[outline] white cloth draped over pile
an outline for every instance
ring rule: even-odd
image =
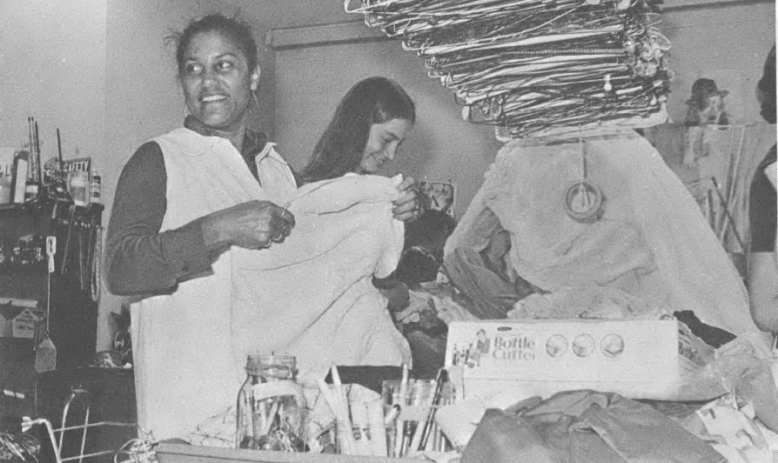
[[[381,294],[371,283],[372,275],[385,276],[397,265],[403,246],[403,224],[392,218],[392,200],[397,197],[396,180],[374,176],[349,176],[296,188],[290,169],[270,144],[257,158],[261,186],[251,174],[240,154],[227,140],[217,137],[205,137],[184,128],[155,139],[163,150],[167,179],[167,211],[160,231],[175,229],[209,213],[251,200],[270,200],[289,209],[296,216],[296,226],[285,242],[260,250],[230,249],[213,264],[213,274],[180,283],[173,294],[150,297],[132,305],[132,330],[139,426],[158,440],[181,436],[209,417],[224,413],[235,401],[239,387],[245,377],[244,365],[248,354],[271,353],[296,355],[302,375],[321,375],[332,363],[356,365],[383,364],[398,365],[411,358],[408,345],[394,327]]]
[[[645,304],[633,304],[631,316],[647,315],[639,311],[658,309],[692,310],[703,322],[746,337],[762,349],[768,341],[751,320],[746,290],[732,263],[703,217],[693,199],[659,154],[644,138],[630,130],[612,134],[585,138],[586,178],[600,187],[604,197],[604,216],[590,225],[573,220],[566,214],[564,194],[568,186],[583,176],[582,144],[572,133],[566,141],[518,140],[506,144],[485,176],[485,181],[445,246],[446,256],[462,246],[483,249],[484,226],[481,219],[491,211],[499,220],[499,225],[511,233],[510,263],[518,275],[546,292],[570,292],[578,288],[590,295],[593,287],[626,293],[624,300],[639,298]]]

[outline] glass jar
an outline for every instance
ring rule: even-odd
[[[246,365],[247,377],[238,394],[237,411],[236,448],[243,448],[295,452],[305,451],[305,439],[303,435],[305,415],[305,404],[302,387],[296,381],[296,358],[291,355],[263,355],[249,356]]]

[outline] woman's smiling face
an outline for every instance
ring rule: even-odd
[[[374,173],[379,170],[384,163],[395,158],[398,148],[405,139],[411,129],[413,124],[407,119],[396,118],[383,123],[373,124],[370,129],[369,137],[360,164],[361,173]]]
[[[187,47],[180,79],[183,87],[186,105],[190,113],[210,128],[225,132],[233,132],[245,125],[251,98],[252,86],[256,88],[259,78],[259,69],[250,70],[244,53],[233,41],[215,30],[195,35]]]

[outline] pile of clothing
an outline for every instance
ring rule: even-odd
[[[528,399],[506,410],[492,409],[486,410],[462,456],[462,463],[529,461],[540,463],[565,463],[579,461],[607,463],[646,462],[653,461],[695,463],[721,463],[725,462],[768,463],[778,456],[778,435],[752,419],[753,413],[740,407],[730,396],[705,404],[688,405],[676,416],[660,411],[660,407],[611,394],[589,391],[572,391],[557,394],[545,400],[537,398]]]

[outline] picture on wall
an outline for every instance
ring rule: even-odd
[[[456,196],[456,185],[450,181],[424,180],[419,182],[419,191],[429,199],[429,209],[443,212],[453,217],[454,215],[454,207]]]

